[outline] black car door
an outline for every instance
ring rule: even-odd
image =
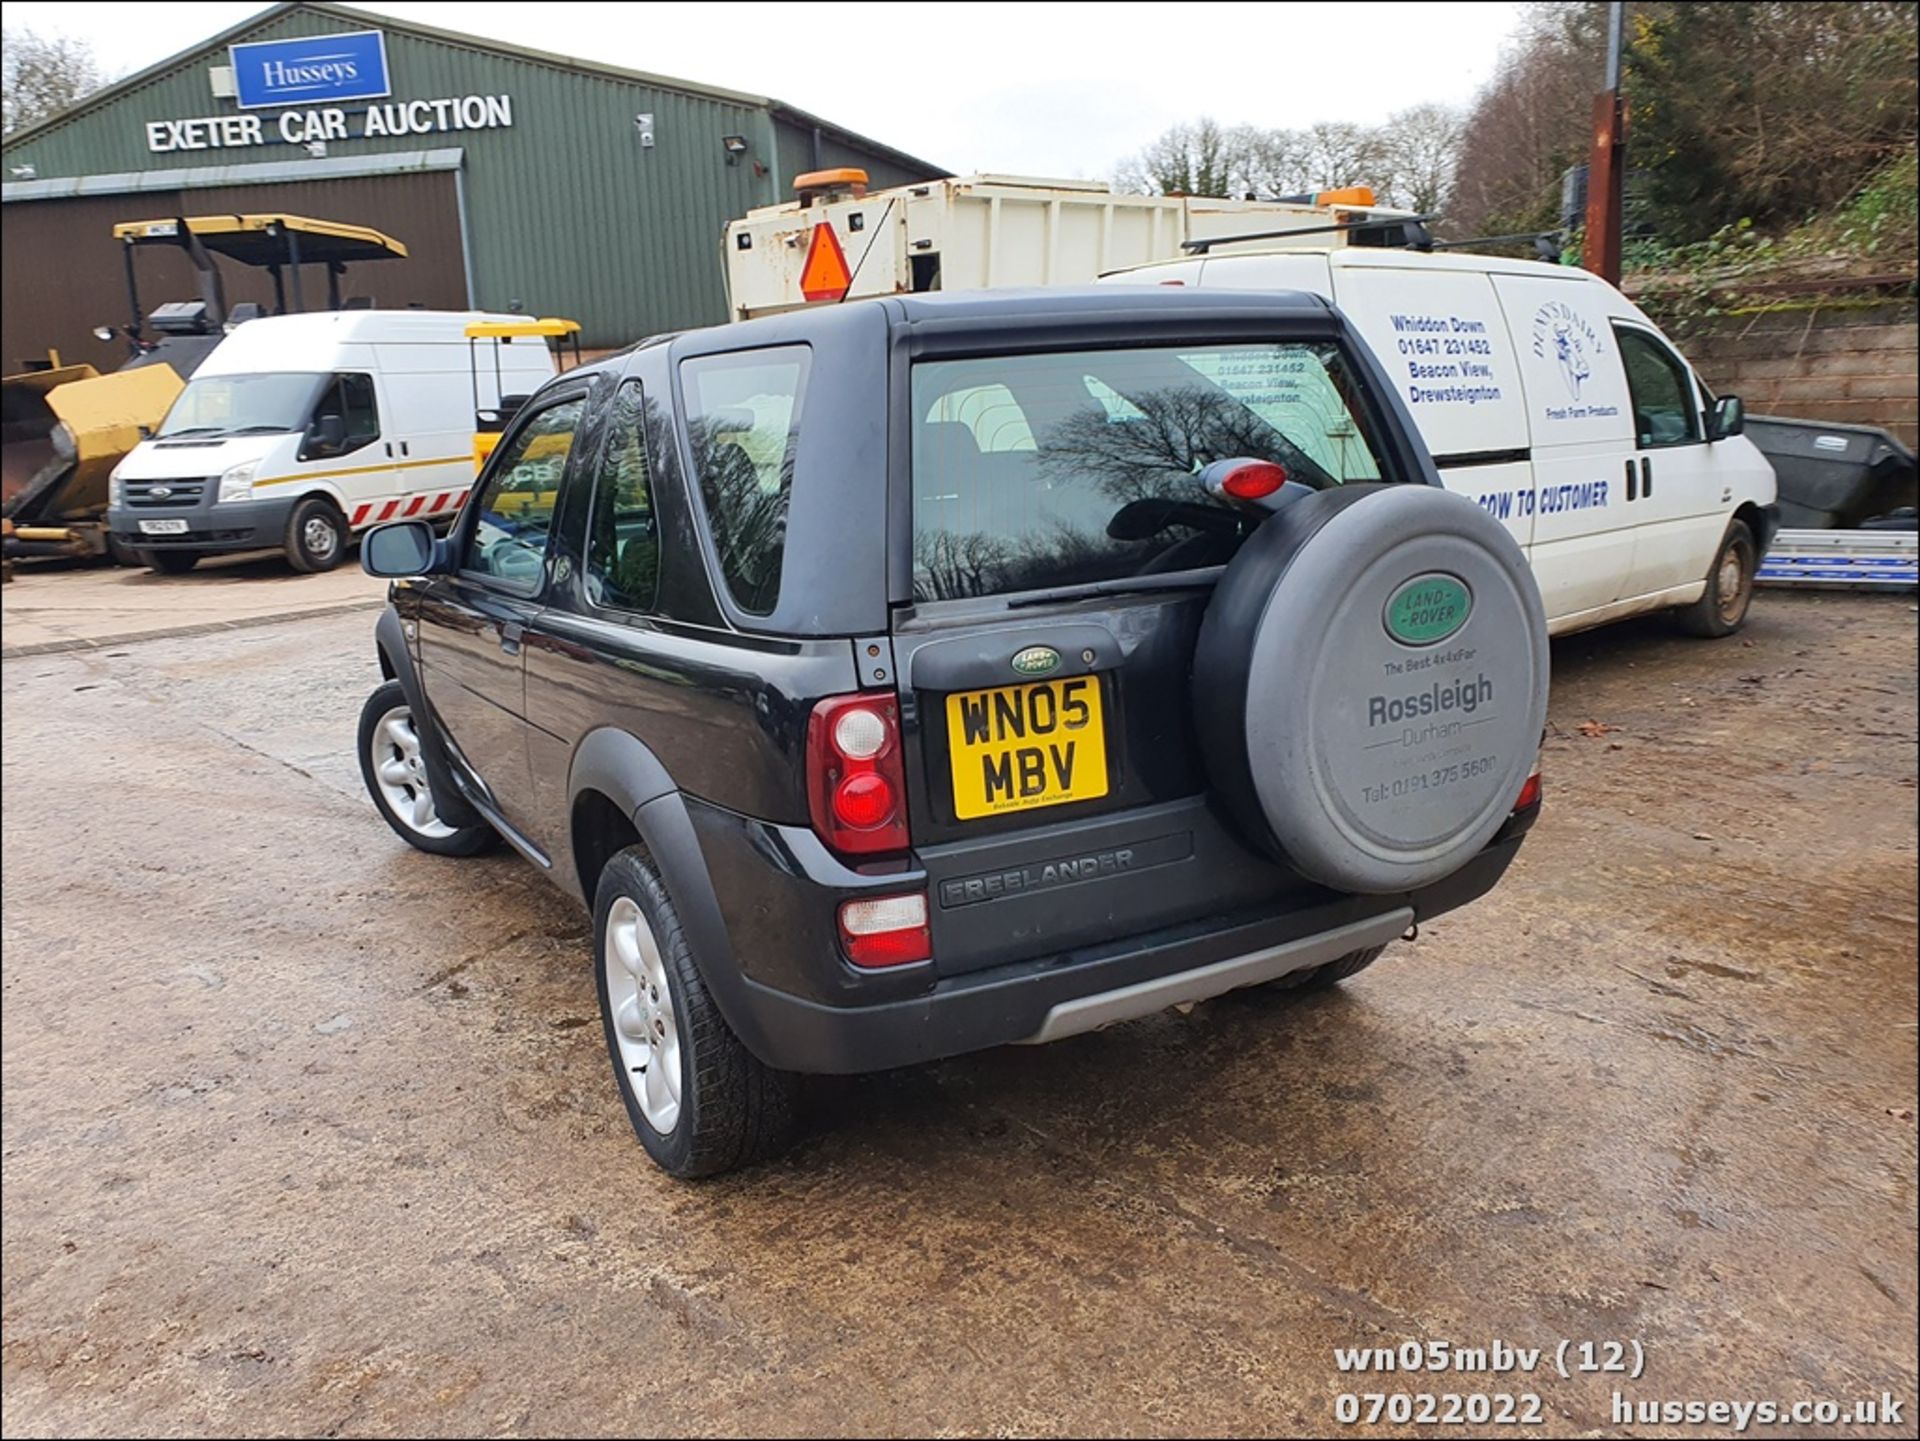
[[[554,395],[521,417],[495,453],[453,537],[459,554],[453,573],[435,578],[425,590],[419,614],[419,662],[430,705],[465,769],[478,782],[502,817],[525,836],[533,833],[532,783],[528,756],[523,641],[526,628],[541,607],[551,565],[550,544],[553,522],[586,401],[583,392]]]

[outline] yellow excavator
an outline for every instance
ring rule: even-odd
[[[268,312],[248,302],[228,308],[215,255],[271,273],[278,314],[305,309],[302,266],[325,265],[330,309],[342,308],[339,280],[348,264],[407,256],[402,243],[365,227],[283,214],[180,217],[118,223],[111,232],[124,250],[130,325],[95,330],[101,341],[124,336],[132,354],[119,370],[105,375],[91,364],[63,365],[55,351],[43,367],[0,378],[0,528],[5,556],[98,556],[111,550],[105,519],[109,475],[119,460],[161,422],[186,380],[233,326]],[[199,299],[161,304],[149,316],[142,313],[135,264],[137,253],[153,247],[177,248],[188,256],[196,271]]]

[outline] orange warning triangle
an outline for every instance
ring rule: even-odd
[[[815,226],[800,281],[800,287],[806,300],[812,302],[843,299],[850,285],[852,277],[841,246],[830,224],[822,222]]]

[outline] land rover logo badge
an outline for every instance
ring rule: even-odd
[[[1018,674],[1025,676],[1043,676],[1055,671],[1061,665],[1061,655],[1048,646],[1032,646],[1018,652],[1011,658],[1011,667]]]
[[[1386,630],[1393,639],[1409,646],[1432,646],[1454,634],[1465,624],[1471,610],[1471,594],[1465,585],[1453,576],[1441,573],[1428,573],[1409,579],[1397,589],[1387,603],[1384,620]]]

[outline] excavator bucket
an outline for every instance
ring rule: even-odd
[[[142,427],[157,428],[184,383],[169,365],[152,365],[101,376],[91,365],[75,365],[0,378],[0,511],[13,525],[9,546],[25,553],[96,553],[103,543],[108,480],[114,465],[142,439]]]

